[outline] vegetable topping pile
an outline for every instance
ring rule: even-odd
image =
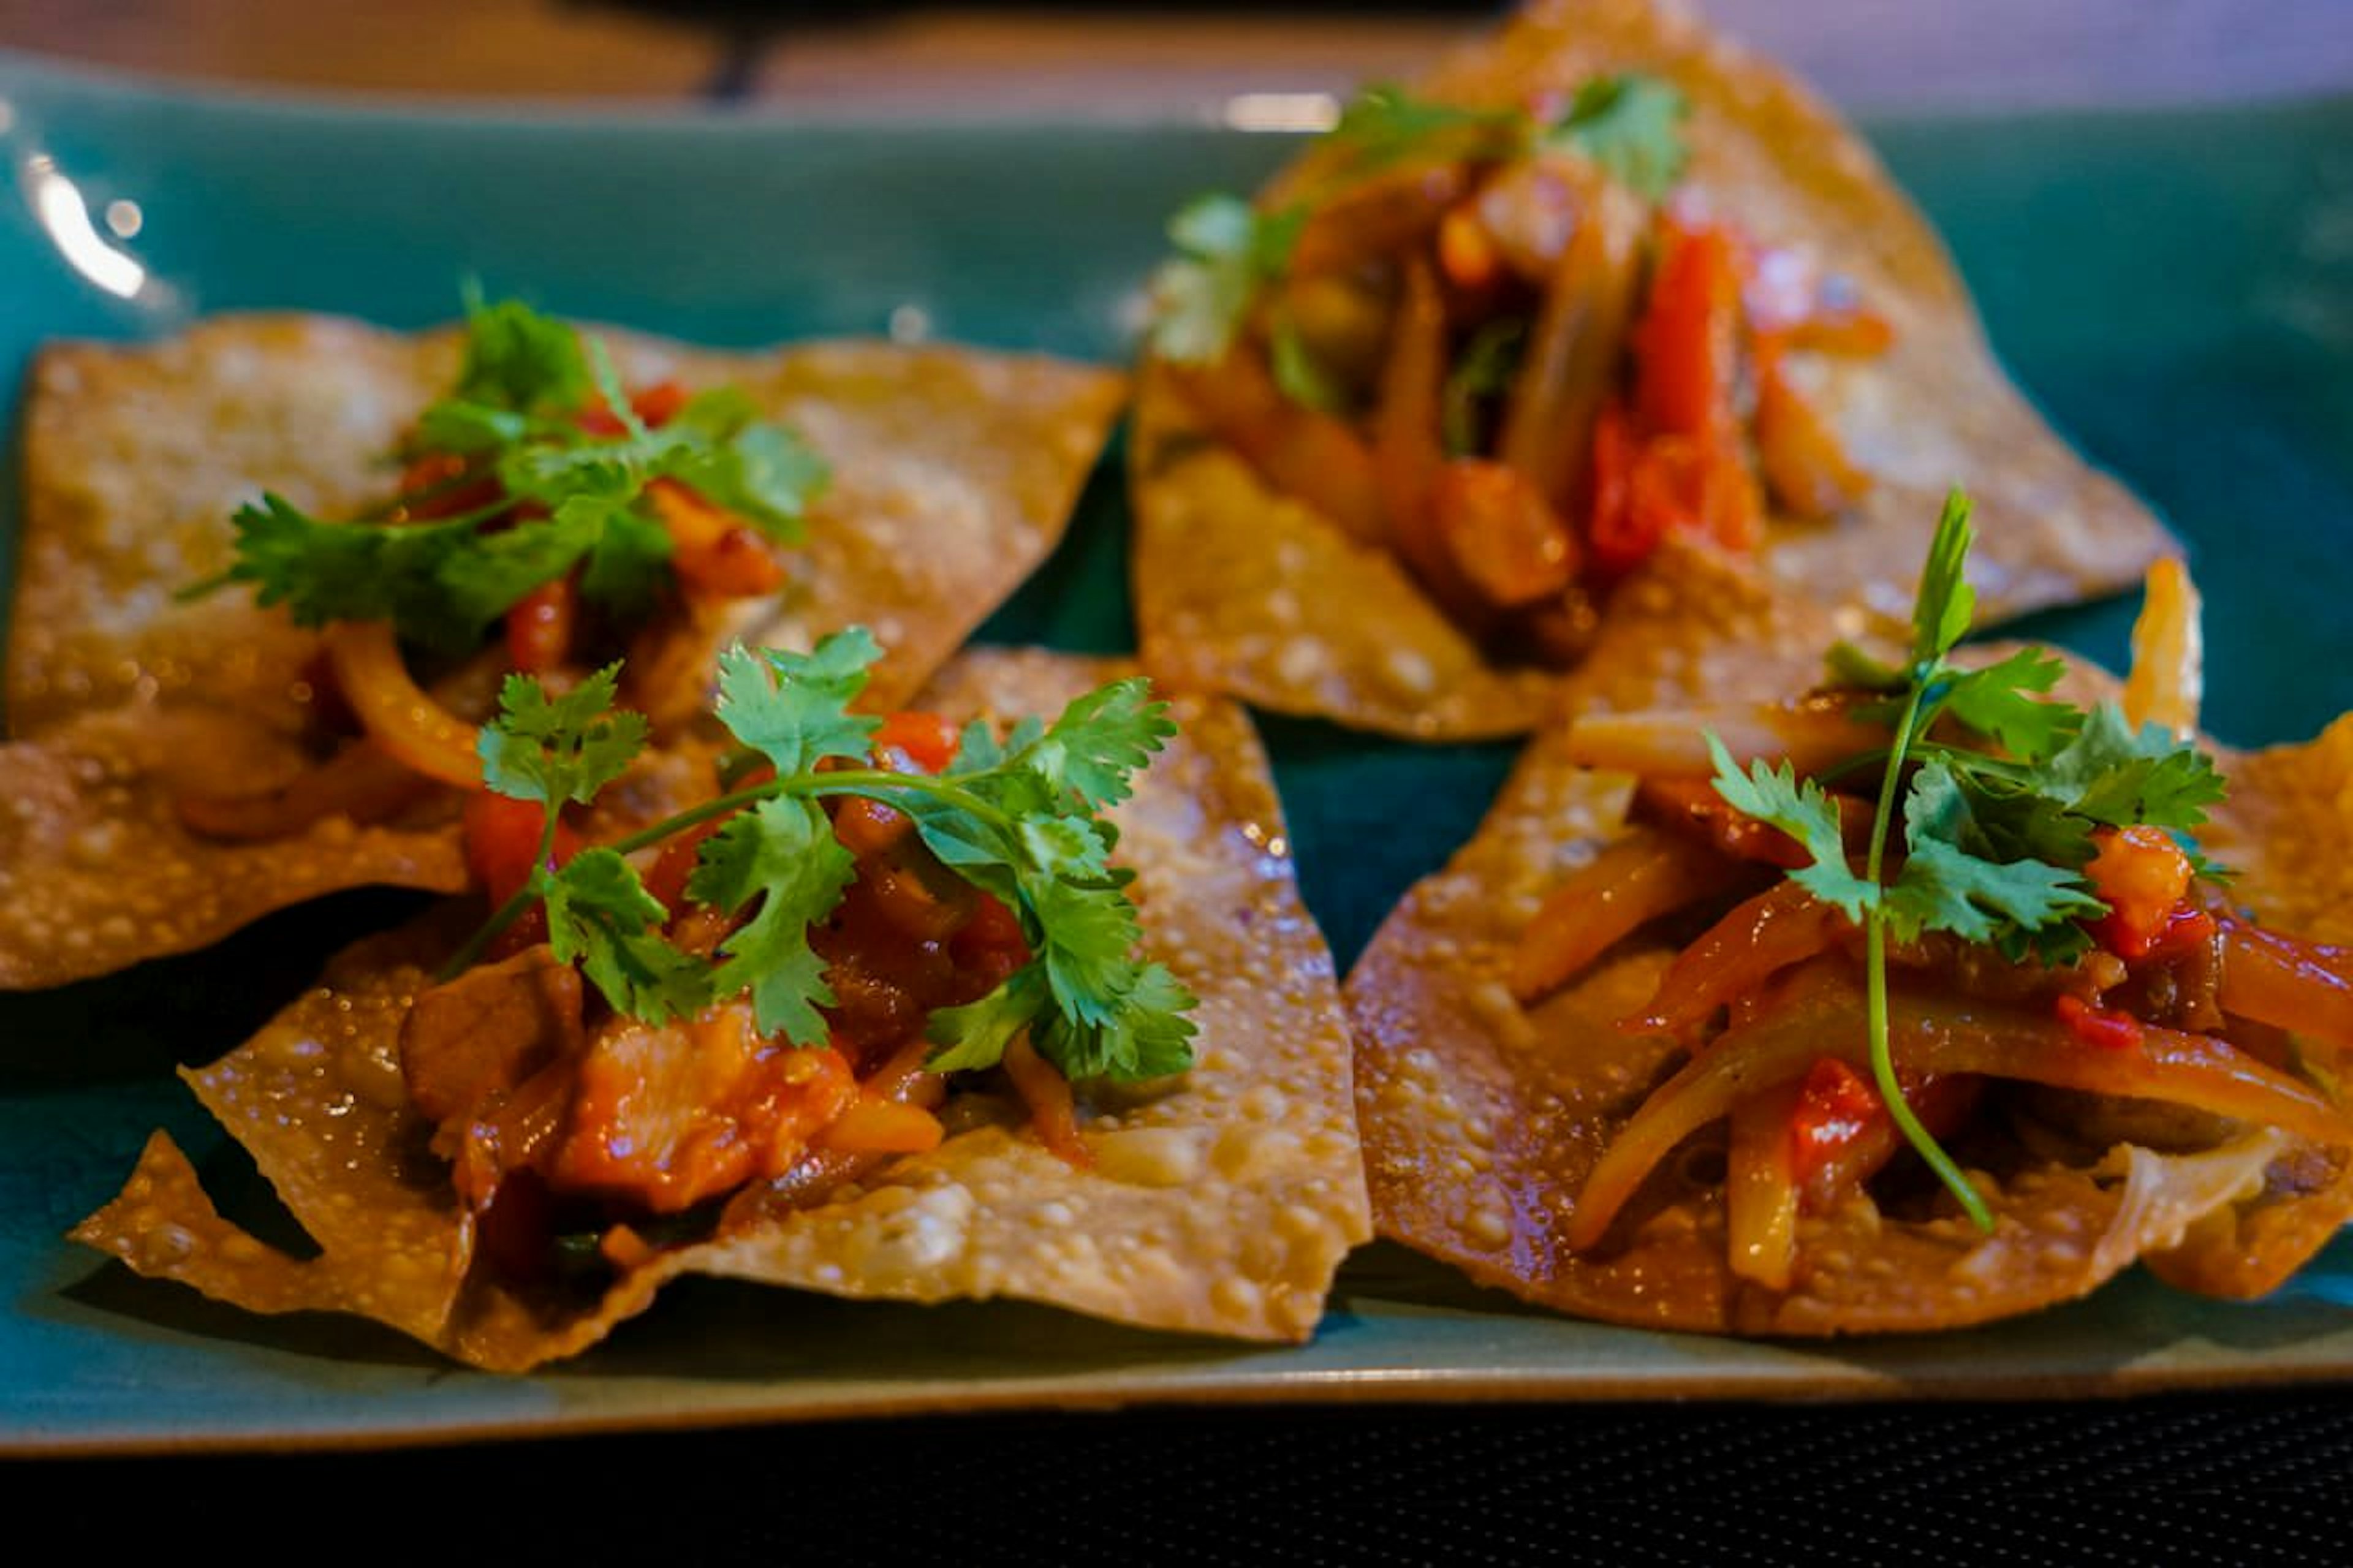
[[[1588,79],[1565,104],[1524,110],[1461,108],[1377,88],[1352,102],[1293,180],[1255,206],[1229,195],[1202,197],[1176,216],[1169,234],[1180,255],[1155,276],[1152,346],[1208,425],[1279,489],[1306,500],[1356,539],[1390,548],[1436,604],[1499,657],[1556,666],[1573,663],[1590,637],[1598,599],[1672,533],[1698,534],[1737,552],[1758,544],[1768,510],[1806,519],[1834,517],[1869,488],[1791,371],[1805,354],[1874,355],[1889,342],[1889,326],[1798,252],[1759,246],[1676,184],[1686,162],[1683,98],[1662,80],[1630,73]]]
[[[1789,1285],[1798,1218],[1901,1168],[1907,1149],[1981,1230],[1993,1223],[1975,1182],[1947,1145],[2022,1118],[2170,1149],[2211,1146],[2242,1127],[2270,1127],[2329,1146],[2353,1146],[2353,1126],[2323,1087],[2353,1041],[2353,954],[2265,930],[2232,910],[2226,874],[2205,860],[2190,835],[2224,789],[2214,763],[2184,731],[2130,719],[2112,699],[2085,709],[2052,697],[2065,667],[2036,648],[1969,668],[1949,659],[1970,624],[1968,505],[1950,500],[1922,578],[1906,661],[1889,667],[1844,644],[1831,656],[1831,685],[1799,704],[1741,721],[1732,742],[1712,731],[1699,767],[1668,756],[1692,715],[1601,717],[1571,731],[1579,762],[1637,773],[1636,829],[1550,895],[1515,953],[1514,990],[1530,1004],[1567,983],[1619,936],[1667,915],[1731,905],[1670,964],[1648,1005],[1621,1026],[1676,1038],[1689,1058],[1620,1129],[1577,1198],[1571,1245],[1599,1247],[1649,1173],[1688,1134],[1728,1118],[1727,1207],[1734,1272],[1776,1289]]]
[[[496,667],[569,677],[624,652],[642,679],[634,698],[667,725],[700,708],[705,639],[681,635],[709,622],[718,605],[774,594],[785,577],[776,549],[800,540],[806,509],[828,481],[825,463],[791,430],[759,418],[748,397],[729,388],[691,394],[672,382],[627,390],[603,342],[517,303],[470,300],[463,364],[455,388],[422,411],[398,455],[405,465],[395,497],[379,513],[349,522],[318,521],[273,493],[238,510],[234,563],[188,595],[250,583],[262,606],[283,605],[299,626],[326,628],[322,656],[308,679],[315,729],[343,738],[355,729],[366,740],[286,791],[257,797],[183,800],[180,816],[196,832],[228,839],[279,837],[330,815],[375,821],[404,806],[428,780],[467,788],[478,781],[473,723],[451,710],[485,701]],[[411,673],[410,655],[437,661],[443,674],[428,688]],[[494,624],[504,633],[495,651],[480,647]]]
[[[472,841],[497,910],[417,1003],[401,1037],[404,1073],[468,1202],[491,1216],[505,1258],[529,1258],[547,1239],[551,1200],[601,1205],[600,1216],[679,1214],[756,1179],[817,1186],[843,1180],[854,1160],[929,1149],[940,1141],[944,1075],[1003,1068],[1049,1148],[1083,1163],[1069,1086],[1073,1079],[1147,1079],[1189,1068],[1192,998],[1161,964],[1139,958],[1140,929],[1103,816],[1175,729],[1141,679],[1114,681],[1078,699],[1050,723],[1027,719],[1001,738],[983,721],[956,729],[932,714],[861,715],[851,710],[879,649],[858,627],[827,638],[809,655],[735,647],[722,657],[718,716],[734,742],[711,761],[714,792],[700,803],[610,843],[581,843],[566,816],[616,784],[646,746],[643,717],[613,708],[617,672],[603,669],[555,697],[531,676],[511,676],[480,749],[490,796]]]

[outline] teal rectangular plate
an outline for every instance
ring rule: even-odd
[[[0,1454],[368,1446],[899,1412],[1178,1402],[2058,1395],[2347,1378],[2353,1371],[2353,1248],[2338,1244],[2277,1296],[2252,1305],[2196,1301],[2135,1275],[2084,1302],[1986,1331],[1823,1347],[1732,1342],[1586,1325],[1525,1310],[1396,1247],[1375,1246],[1350,1261],[1313,1343],[1273,1349],[1142,1333],[1018,1305],[908,1309],[689,1280],[592,1353],[525,1379],[472,1373],[364,1323],[251,1318],[129,1274],[60,1237],[113,1191],[151,1126],[171,1127],[228,1188],[251,1180],[169,1072],[219,1053],[308,979],[328,943],[386,912],[367,895],[268,921],[217,952],[0,1005]],[[1117,360],[1167,211],[1203,187],[1247,187],[1285,153],[1285,139],[1176,125],[861,123],[714,113],[631,118],[433,112],[163,91],[0,55],[0,134],[15,184],[0,190],[0,359],[11,391],[5,502],[16,504],[15,397],[29,353],[49,335],[141,336],[202,311],[269,307],[352,312],[398,328],[447,319],[464,275],[554,310],[730,345],[881,331],[918,311],[936,337]],[[2353,100],[2191,112],[1883,121],[1870,134],[1950,241],[2009,365],[2068,435],[2158,507],[2189,542],[2209,610],[2209,721],[2237,743],[2302,739],[2353,700]],[[1398,894],[1469,834],[1511,760],[1504,746],[1412,750],[1294,721],[1267,722],[1307,896],[1345,963]],[[1122,494],[1108,464],[1087,492],[1070,543],[986,634],[1103,651],[1130,647]],[[2130,606],[2114,603],[2041,618],[2031,630],[2113,662],[2121,656]],[[126,280],[111,252],[146,269],[139,299],[116,298],[87,275]],[[109,226],[113,203],[137,205],[130,238]]]

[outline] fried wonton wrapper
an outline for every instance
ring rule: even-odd
[[[10,742],[0,750],[0,988],[43,987],[209,943],[261,914],[331,890],[376,883],[454,891],[465,879],[448,791],[374,826],[332,817],[283,840],[221,843],[189,834],[172,807],[175,794],[251,795],[303,771],[301,682],[319,639],[237,589],[184,603],[174,594],[229,563],[236,507],[269,489],[320,517],[346,517],[382,499],[395,477],[384,460],[407,423],[451,382],[461,349],[459,333],[396,334],[332,318],[267,315],[219,319],[167,342],[133,347],[61,343],[43,352],[30,387],[25,458],[26,490],[6,680]],[[804,647],[823,632],[862,622],[891,649],[870,690],[886,707],[910,695],[1053,548],[1123,399],[1117,374],[1043,358],[852,342],[732,354],[607,332],[624,380],[742,388],[767,416],[796,426],[833,468],[777,598],[744,602],[699,632],[709,653],[733,638]],[[707,664],[687,646],[677,678],[700,689]]]
[[[1893,347],[1875,358],[1828,361],[1805,393],[1872,485],[1833,522],[1771,517],[1761,564],[1771,580],[1881,616],[1902,616],[1941,495],[1962,475],[1969,479],[1985,542],[1976,563],[1982,616],[1989,620],[2129,586],[2169,543],[2161,527],[2122,487],[2089,468],[2046,426],[1998,368],[1962,284],[1940,243],[1861,140],[1796,80],[1708,31],[1679,7],[1649,0],[1537,0],[1496,36],[1440,64],[1416,91],[1448,103],[1502,107],[1565,94],[1600,72],[1640,71],[1671,81],[1689,100],[1687,182],[1713,217],[1729,220],[1762,244],[1793,247],[1854,283],[1859,300],[1894,326]],[[1136,500],[1135,593],[1144,661],[1165,680],[1229,691],[1272,710],[1324,716],[1356,727],[1424,740],[1505,735],[1534,727],[1559,678],[1539,668],[1497,666],[1436,606],[1388,549],[1354,541],[1334,520],[1277,491],[1209,432],[1165,365],[1147,364],[1140,383],[1131,473]]]
[[[181,1153],[159,1133],[121,1195],[75,1233],[148,1274],[174,1279],[255,1310],[326,1310],[363,1313],[474,1364],[515,1371],[582,1351],[649,1303],[666,1279],[691,1272],[913,1302],[1013,1296],[1144,1326],[1268,1340],[1302,1340],[1314,1330],[1338,1260],[1370,1232],[1350,1101],[1348,1042],[1327,951],[1298,897],[1288,864],[1269,847],[1283,831],[1262,752],[1240,710],[1212,699],[1180,700],[1181,733],[1113,816],[1154,952],[1198,998],[1198,1066],[1182,1079],[1106,1092],[1082,1126],[1095,1168],[1078,1171],[1041,1146],[1015,1107],[951,1106],[952,1137],[807,1208],[764,1205],[756,1187],[736,1196],[711,1239],[666,1251],[620,1278],[600,1300],[533,1300],[468,1273],[471,1237],[439,1163],[418,1154],[429,1127],[405,1101],[396,1040],[402,1014],[446,936],[416,930],[362,943],[253,1041],[189,1079],[321,1246],[319,1258],[301,1262],[264,1247],[218,1216]],[[1115,670],[1051,655],[982,651],[962,657],[923,700],[939,711],[1050,712]]]
[[[1677,945],[1651,929],[1620,942],[1566,989],[1525,1011],[1507,984],[1515,946],[1546,892],[1624,826],[1631,781],[1571,764],[1559,728],[1537,737],[1472,840],[1393,910],[1348,978],[1345,993],[1356,1034],[1358,1111],[1377,1230],[1527,1300],[1582,1316],[1653,1327],[1788,1335],[1925,1330],[1982,1322],[2081,1296],[2143,1256],[2166,1278],[2211,1295],[2253,1296],[2277,1285],[2353,1213],[2348,1155],[2271,1131],[2186,1156],[2089,1146],[1980,1188],[1999,1224],[1984,1237],[1962,1216],[1908,1221],[1855,1203],[1800,1220],[1792,1289],[1780,1293],[1736,1278],[1728,1265],[1722,1175],[1700,1153],[1664,1162],[1604,1247],[1580,1254],[1565,1243],[1573,1200],[1617,1132],[1683,1055],[1667,1038],[1620,1031],[1618,1021],[1641,1012]],[[2353,719],[2306,745],[2220,759],[2232,793],[2200,840],[2218,862],[2238,868],[2232,893],[2265,922],[2317,942],[2353,940]],[[1591,709],[1686,705],[1719,689],[1730,661],[1750,661],[1796,690],[1817,679],[1832,626],[1825,613],[1687,555],[1671,557],[1612,637],[1641,641],[1633,658],[1594,660],[1573,695]]]

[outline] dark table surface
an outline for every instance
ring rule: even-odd
[[[68,1521],[91,1550],[153,1545],[313,1557],[396,1531],[405,1552],[757,1560],[798,1552],[865,1560],[1513,1563],[1540,1559],[1855,1563],[1952,1557],[1981,1562],[2346,1562],[2353,1500],[2353,1397],[2311,1387],[2090,1402],[1172,1409],[839,1422],[331,1453],[15,1463],[0,1474],[19,1521]],[[1325,89],[1401,71],[1493,6],[1049,7],[864,5],[817,7],[420,0],[398,6],[322,6],[301,0],[0,0],[0,45],[166,75],[312,90],[667,102],[720,100],[856,110],[1001,106],[1012,112],[1136,114],[1186,108],[1242,88]],[[1965,8],[1889,0],[1716,0],[1710,12],[1857,109],[1932,109],[2233,101],[2353,89],[2353,6],[2343,0],[1982,0]]]

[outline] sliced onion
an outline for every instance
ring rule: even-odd
[[[2223,956],[2218,1000],[2224,1013],[2318,1039],[2340,1051],[2353,1051],[2353,949],[2309,943],[2228,917],[2220,921]]]
[[[1523,934],[1514,954],[1511,987],[1522,1003],[1531,1003],[1572,980],[1608,948],[1650,921],[1725,890],[1746,872],[1745,868],[1705,847],[1668,834],[1639,829],[1611,844],[1550,893]]]
[[[1603,402],[1611,393],[1632,314],[1641,270],[1641,213],[1629,193],[1598,178],[1580,193],[1574,232],[1548,279],[1527,353],[1513,384],[1496,453],[1502,462],[1522,473],[1556,506],[1569,506],[1591,449],[1594,426]]]
[[[1715,734],[1737,762],[1788,760],[1800,775],[1812,775],[1889,744],[1886,728],[1853,718],[1849,699],[1825,695],[1787,702],[1584,715],[1573,721],[1567,738],[1567,756],[1579,765],[1646,776],[1709,776],[1715,770],[1705,737]]]
[[[388,621],[338,622],[324,633],[324,644],[343,697],[376,746],[417,773],[461,787],[478,786],[482,781],[477,727],[458,717],[417,684],[403,662],[393,626]]]
[[[2137,1047],[2088,1045],[2048,1013],[1959,998],[1923,999],[1899,994],[1890,999],[1891,1052],[1903,1073],[1977,1073],[2107,1094],[2181,1103],[2249,1124],[2275,1126],[2324,1145],[2353,1147],[2353,1123],[2321,1093],[2212,1037],[2146,1026]],[[1810,965],[1782,1005],[1722,1037],[1652,1095],[1613,1141],[1579,1193],[1567,1236],[1571,1247],[1593,1247],[1651,1170],[1684,1137],[1729,1113],[1742,1098],[1794,1079],[1820,1056],[1835,1056],[1867,1072],[1871,1055],[1860,980],[1839,960]]]
[[[1688,1041],[1721,1010],[1740,997],[1758,994],[1777,974],[1827,950],[1845,924],[1841,916],[1793,882],[1783,880],[1735,908],[1675,958],[1642,1014],[1625,1022],[1627,1028],[1672,1035]]]
[[[1733,1109],[1727,1153],[1725,1202],[1730,1268],[1734,1274],[1776,1291],[1788,1289],[1793,1275],[1800,1195],[1796,1178],[1791,1124],[1802,1080],[1793,1080],[1740,1102]]]

